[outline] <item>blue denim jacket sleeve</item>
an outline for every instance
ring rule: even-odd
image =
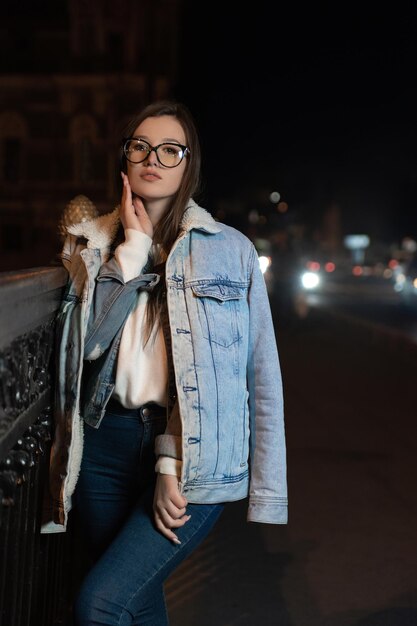
[[[286,447],[285,441],[283,397],[281,372],[273,322],[265,282],[255,253],[249,293],[249,343],[248,366],[249,407],[251,439],[250,445],[251,469],[249,496],[248,521],[281,524],[287,523]]]
[[[84,359],[89,360],[94,360],[100,357],[103,353],[108,348],[127,318],[136,301],[137,291],[141,289],[151,290],[159,282],[160,276],[154,273],[144,273],[127,282],[123,278],[122,271],[115,258],[113,257],[102,265],[95,282],[86,331],[84,349]]]

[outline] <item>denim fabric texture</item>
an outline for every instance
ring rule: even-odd
[[[86,425],[83,461],[74,497],[78,522],[92,552],[91,556],[94,563],[79,589],[74,608],[76,626],[132,626],[136,625],[165,626],[169,623],[163,589],[164,582],[173,571],[198,545],[207,535],[221,514],[224,505],[187,505],[187,512],[192,518],[181,528],[175,531],[182,545],[175,545],[154,528],[152,506],[155,478],[154,467],[155,463],[154,446],[155,437],[164,430],[165,418],[163,411],[157,410],[150,416],[139,410],[117,410],[113,408],[105,414],[99,430]]]
[[[156,439],[156,454],[176,457],[180,448],[182,461],[181,490],[189,502],[207,504],[249,498],[247,521],[280,524],[287,523],[287,487],[283,392],[279,357],[267,291],[254,245],[245,235],[233,228],[215,221],[207,211],[191,200],[181,222],[181,231],[167,258],[165,279],[178,407],[182,428],[179,436],[168,429]],[[51,488],[54,522],[44,532],[64,530],[82,459],[83,424],[99,427],[114,387],[116,359],[121,330],[137,289],[151,289],[159,278],[145,267],[141,275],[126,283],[111,253],[111,243],[120,224],[117,210],[90,223],[71,226],[61,258],[69,273],[68,287],[57,321],[57,377],[55,409],[56,430],[51,459]]]

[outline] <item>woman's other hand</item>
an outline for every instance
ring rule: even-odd
[[[177,544],[181,543],[175,534],[172,529],[178,528],[182,526],[192,517],[186,514],[187,499],[179,492],[178,481],[176,476],[158,473],[157,477],[153,505],[155,522],[157,529],[167,538]]]
[[[151,238],[153,237],[153,226],[148,214],[141,199],[136,195],[132,200],[132,193],[128,177],[124,172],[121,172],[121,176],[123,181],[123,190],[120,208],[120,218],[124,229],[130,228],[144,233]]]

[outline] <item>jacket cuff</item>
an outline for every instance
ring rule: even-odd
[[[118,246],[115,251],[115,257],[122,270],[124,282],[127,282],[139,275],[147,262],[148,256],[152,243],[152,239],[143,232],[128,228],[125,231],[125,241]]]
[[[66,527],[62,524],[58,524],[52,521],[51,521],[41,525],[40,532],[42,534],[53,534],[62,532],[66,532]]]
[[[174,459],[182,460],[182,437],[168,434],[163,434],[156,437],[155,442],[155,454],[157,457],[161,456],[165,456],[170,457]]]
[[[160,456],[157,462],[154,470],[158,473],[172,475],[176,476],[179,480],[181,477],[182,461],[171,457],[164,456]]]
[[[249,497],[249,506],[247,516],[247,522],[253,522],[275,524],[288,524],[288,504],[286,498],[282,498],[278,497],[274,498],[264,498],[257,496]]]

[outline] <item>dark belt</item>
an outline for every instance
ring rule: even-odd
[[[106,406],[106,411],[119,415],[130,417],[139,417],[144,421],[150,421],[157,418],[166,417],[166,407],[153,403],[147,403],[137,408],[126,408],[114,398],[110,398]]]

